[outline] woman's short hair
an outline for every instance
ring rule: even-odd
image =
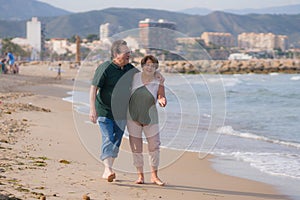
[[[156,64],[156,70],[158,68],[159,62],[157,58],[152,55],[146,55],[141,61],[141,66],[143,67],[149,59],[150,60],[152,61],[152,63]]]

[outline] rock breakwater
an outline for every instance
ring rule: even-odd
[[[274,59],[269,59],[263,60],[259,59],[255,59],[251,60],[246,60],[241,61],[235,60],[209,60],[187,61],[167,61],[161,62],[160,69],[165,72],[170,73],[188,73],[192,74],[203,73],[210,73],[233,74],[256,73],[260,74],[277,73],[300,73],[300,60],[290,59],[282,59],[278,60]]]

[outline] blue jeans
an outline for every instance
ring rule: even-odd
[[[126,124],[126,120],[121,120],[115,121],[105,117],[98,117],[97,121],[99,125],[102,136],[102,141],[101,154],[100,159],[103,160],[109,157],[111,157],[115,158],[118,156],[119,150],[124,132]]]

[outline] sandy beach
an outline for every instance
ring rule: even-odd
[[[0,199],[40,199],[44,196],[48,199],[81,199],[86,194],[92,199],[98,200],[105,199],[109,200],[146,199],[165,199],[176,200],[187,199],[220,200],[258,200],[263,199],[270,200],[289,199],[281,194],[272,186],[262,183],[221,174],[213,169],[210,156],[200,159],[198,153],[180,152],[180,157],[159,171],[160,178],[168,183],[162,187],[150,183],[149,174],[146,174],[146,184],[142,185],[133,184],[136,179],[135,174],[116,169],[117,178],[114,182],[109,183],[101,178],[103,165],[88,152],[77,133],[78,129],[75,124],[72,104],[61,99],[68,96],[67,91],[72,91],[78,69],[69,69],[68,64],[61,65],[64,72],[61,80],[55,80],[56,72],[48,69],[57,65],[55,64],[22,66],[18,75],[6,74],[0,74],[1,83],[0,88],[0,149],[1,153],[0,162]],[[79,129],[84,129],[87,135],[100,135],[97,125],[86,123]],[[122,152],[115,166],[131,165],[131,161]],[[162,158],[179,153],[174,150],[162,149]],[[123,152],[127,152],[129,147],[127,139],[124,139],[122,145]],[[82,121],[87,116],[81,115]]]

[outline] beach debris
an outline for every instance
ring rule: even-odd
[[[4,111],[5,114],[12,114],[12,112],[10,111]]]
[[[33,195],[38,199],[47,199],[45,198],[41,198],[46,196],[42,193],[39,193],[39,192],[32,191],[31,194]]]
[[[82,200],[90,200],[90,197],[86,194],[85,193],[82,197]]]
[[[31,93],[19,93],[15,92],[17,93],[0,93],[0,98],[2,101],[7,100],[11,100],[18,99],[22,97],[32,96],[35,94]]]
[[[18,198],[14,195],[6,191],[0,190],[0,194],[1,200],[3,199],[4,200],[22,200]]]
[[[32,105],[33,104],[27,104],[19,103],[15,105],[22,111],[40,111],[47,112],[51,112],[51,110],[46,108],[41,107]]]
[[[9,141],[5,139],[0,139],[0,143],[9,143]]]
[[[14,144],[18,138],[26,133],[28,133],[28,127],[29,125],[24,122],[20,120],[12,119],[3,119],[5,120],[0,120],[0,133],[1,131],[0,138],[0,143],[5,143]]]
[[[63,164],[70,164],[72,162],[62,159],[64,160],[60,160],[59,162]]]
[[[43,161],[39,160],[35,161],[33,165],[36,166],[40,167],[44,167],[47,166],[47,163]]]
[[[41,200],[46,200],[46,197],[45,196],[41,196],[40,199]]]
[[[44,161],[49,159],[45,157],[30,157],[31,160],[32,158],[32,162],[33,166],[42,167],[46,167],[47,165],[48,164]]]
[[[33,104],[19,103],[7,103],[5,102],[0,105],[1,106],[1,110],[3,110],[3,113],[6,114],[12,114],[13,112],[20,111],[34,111],[47,112],[51,112],[51,110],[47,108],[37,106],[31,105]]]

